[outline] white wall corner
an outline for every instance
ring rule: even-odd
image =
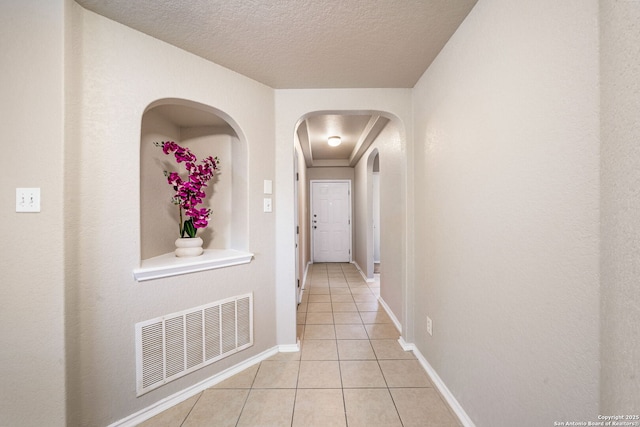
[[[308,262],[306,265],[305,270],[303,276],[301,287],[302,290],[306,289],[306,285],[308,274],[309,269],[312,263],[313,262],[309,261]]]
[[[426,372],[432,382],[450,407],[456,415],[461,423],[465,427],[477,427],[471,419],[434,369],[418,349],[414,343],[406,343],[401,336],[398,341],[404,351],[412,351]]]
[[[279,345],[278,348],[279,352],[296,352],[300,351],[301,346],[300,344],[300,340],[298,339],[296,343],[297,344],[293,344]]]
[[[306,288],[306,283],[310,266],[313,262],[309,261],[306,266],[305,269],[303,276],[299,294],[298,303],[299,305],[302,301],[303,295]]]

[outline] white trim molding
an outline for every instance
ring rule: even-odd
[[[375,282],[375,277],[373,278],[368,278],[361,267],[359,265],[356,260],[351,261],[351,262],[357,269],[365,281],[365,282],[370,283],[371,283]]]
[[[189,273],[250,263],[254,255],[253,253],[231,249],[206,249],[202,255],[194,257],[176,257],[173,252],[141,261],[141,266],[133,270],[133,276],[138,282],[143,281],[186,274]]]
[[[279,345],[278,348],[279,352],[287,353],[300,351],[301,346],[300,344],[300,340],[298,339],[296,344],[289,344]]]
[[[380,295],[377,300],[386,312],[400,333],[402,334],[402,325],[395,315],[382,298]],[[405,351],[407,351],[406,348]]]
[[[458,418],[464,427],[476,427],[475,424],[467,414],[437,373],[422,354],[413,343],[406,343],[401,336],[398,341],[403,349],[406,351],[412,351],[426,372],[432,382]]]

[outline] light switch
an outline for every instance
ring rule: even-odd
[[[264,194],[272,194],[272,180],[264,180]]]
[[[16,188],[16,212],[40,212],[40,188]]]
[[[264,198],[264,212],[272,212],[272,199],[270,198]]]

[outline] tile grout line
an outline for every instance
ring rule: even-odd
[[[253,384],[255,381],[255,376],[251,386],[248,390],[248,392],[245,398],[241,409],[235,424],[236,426],[237,427],[238,425],[245,408],[248,401],[249,396],[251,395],[251,391],[253,390]],[[256,372],[256,377],[257,375],[257,370]]]
[[[296,401],[297,403],[298,388],[300,379],[300,375],[302,360],[300,360],[302,359],[298,360],[298,372],[296,380],[296,385],[294,393],[293,405],[291,413],[291,421],[290,423],[291,427],[293,427],[295,413]]]
[[[181,421],[180,427],[182,427],[186,421],[187,421],[193,410],[199,401],[202,397],[204,393],[204,391],[201,391],[198,397],[192,406],[182,422]]]
[[[342,376],[341,361],[340,353],[338,349],[338,366],[340,376],[341,386],[341,392],[343,401],[343,405],[345,424],[348,427],[349,424],[347,411],[346,400],[344,389],[344,384]],[[351,292],[351,289],[349,287],[349,296],[350,294],[353,300],[353,296]],[[334,330],[335,328],[335,315],[334,317]],[[336,339],[336,347],[338,348],[338,344]],[[333,310],[333,305],[332,308]],[[337,339],[337,334],[336,337]]]
[[[263,362],[260,362],[260,363],[252,380],[246,396],[243,403],[235,425],[238,426],[240,420],[252,391],[257,377]]]

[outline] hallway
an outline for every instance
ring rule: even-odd
[[[191,427],[196,426],[298,426],[302,427],[357,426],[436,426],[440,427],[459,426],[458,422],[441,397],[412,353],[403,351],[398,342],[399,334],[389,317],[378,303],[379,283],[366,283],[353,264],[315,264],[310,267],[307,288],[298,309],[298,333],[302,346],[301,353],[280,353],[181,403],[145,422],[141,426]]]

